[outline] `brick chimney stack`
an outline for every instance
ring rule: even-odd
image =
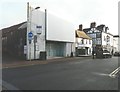
[[[95,28],[96,26],[96,22],[92,22],[90,25],[90,28]]]
[[[81,23],[79,26],[79,30],[82,31],[83,29],[83,25]]]

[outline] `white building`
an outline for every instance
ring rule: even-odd
[[[36,10],[29,8],[29,5],[28,8],[28,13],[27,28],[27,58],[28,60],[33,59],[39,59],[40,57],[40,53],[42,52],[46,52],[47,56],[47,58],[56,57],[63,57],[70,56],[71,54],[71,52],[75,53],[75,48],[73,43],[75,42],[75,34],[74,30],[75,30],[73,25],[67,21],[64,20],[53,15],[49,13],[45,10],[40,9]],[[32,35],[31,39],[28,35],[31,31]],[[29,37],[30,38],[30,42],[29,39]]]
[[[102,47],[103,50],[107,50],[111,52],[113,51],[113,52],[118,48],[114,47],[116,46],[116,42],[114,42],[114,40],[113,35],[107,32],[108,31],[108,27],[107,27],[104,25],[103,24],[96,27],[96,25],[93,21],[94,26],[90,28],[84,29],[83,30],[85,33],[89,35],[92,39],[93,44],[91,45],[93,45],[93,49],[95,49],[97,47]],[[92,26],[92,23],[91,24]]]
[[[92,39],[87,35],[86,34],[84,31],[80,31],[79,29],[75,31],[76,33],[76,54],[77,56],[82,55],[92,55]]]

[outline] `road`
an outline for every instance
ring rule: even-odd
[[[118,69],[118,58],[116,57],[111,57],[113,58],[105,59],[97,59],[75,60],[74,61],[72,60],[68,62],[54,62],[46,64],[37,65],[29,66],[14,68],[3,69],[3,85],[9,88],[6,89],[10,89],[31,90],[118,90],[118,77],[115,77],[113,78],[108,75],[113,72],[117,67]]]

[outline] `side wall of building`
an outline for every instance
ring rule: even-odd
[[[45,13],[44,11],[34,10],[35,11],[30,11],[29,14],[29,21],[27,21],[27,58],[28,60],[33,59],[38,59],[40,58],[40,54],[41,52],[45,52]],[[31,42],[30,43],[28,34],[31,32],[33,35],[31,38]]]

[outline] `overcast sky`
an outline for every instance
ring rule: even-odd
[[[26,21],[27,13],[27,1],[29,1],[31,6],[34,7],[39,6],[43,9],[45,9],[45,8],[50,12],[57,16],[61,17],[71,22],[75,25],[76,29],[78,28],[79,24],[83,24],[83,28],[89,28],[91,22],[95,22],[98,24],[96,25],[104,24],[109,27],[109,32],[113,34],[118,34],[118,1],[120,0],[18,0],[20,1],[14,0],[2,0],[0,4],[0,29],[11,26],[15,24],[20,23],[24,21]]]

